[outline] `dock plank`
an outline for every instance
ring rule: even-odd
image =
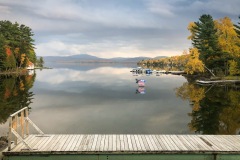
[[[114,151],[117,151],[117,136],[116,135],[112,135],[112,140],[113,145],[112,148],[113,146],[112,150]]]
[[[138,135],[132,135],[134,138],[136,142],[137,150],[138,151],[144,151],[144,150],[141,146],[140,142],[138,138]]]
[[[147,142],[145,135],[140,135],[139,138],[141,138],[145,148],[147,149],[145,150],[149,152],[150,150],[151,152],[151,150],[148,143]]]
[[[78,139],[76,144],[73,150],[74,151],[78,151],[78,149],[81,143],[83,136],[84,135],[79,135],[79,139]]]

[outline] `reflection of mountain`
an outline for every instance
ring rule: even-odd
[[[44,65],[48,67],[55,68],[66,68],[74,70],[83,71],[87,71],[95,69],[104,67],[121,68],[136,68],[137,66],[137,64],[133,63],[62,63],[52,62],[47,61]]]
[[[34,94],[28,90],[33,86],[33,84],[35,79],[35,75],[29,75],[25,76],[0,76],[0,124],[6,122],[9,116],[16,111],[24,107],[28,107],[31,102],[33,95]]]
[[[149,59],[149,57],[136,57],[126,58],[120,57],[112,58],[106,59],[108,58],[101,58],[94,56],[93,56],[86,54],[78,54],[80,55],[66,56],[48,56],[44,57],[44,60],[47,62],[54,62],[71,63],[136,63],[141,60],[145,59]]]
[[[229,86],[222,87],[220,86],[202,86],[191,83],[184,83],[182,86],[176,89],[176,94],[183,99],[189,100],[192,107],[192,112],[188,114],[193,118],[189,124],[190,130],[200,133],[205,134],[239,134],[240,124],[240,92],[237,88]]]

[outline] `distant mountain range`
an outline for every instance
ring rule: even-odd
[[[101,58],[94,56],[86,54],[77,54],[79,55],[65,56],[47,56],[43,57],[45,62],[54,62],[71,63],[85,63],[83,62],[90,63],[125,63],[135,63],[142,60],[147,59],[163,58],[167,56],[159,56],[154,58],[148,57],[138,57],[126,58],[120,57],[112,58],[106,59],[108,58]]]

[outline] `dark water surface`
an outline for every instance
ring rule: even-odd
[[[5,134],[7,130],[6,118],[15,110],[24,106],[31,106],[30,117],[45,133],[58,134],[64,133],[79,134],[89,133],[94,134],[191,134],[195,132],[205,134],[237,134],[240,127],[240,108],[239,104],[240,94],[238,89],[229,87],[200,86],[187,81],[183,76],[171,75],[149,76],[143,75],[133,76],[130,71],[133,66],[111,65],[107,66],[101,65],[69,65],[56,65],[54,69],[44,70],[36,70],[35,76],[10,79],[2,78],[0,91],[1,93],[0,110],[6,112],[1,114],[0,134]],[[146,80],[145,94],[141,94],[137,93],[138,87],[134,80],[137,78],[141,78]],[[17,91],[13,90],[14,86],[17,86]],[[11,81],[16,85],[7,84]],[[30,100],[34,103],[29,104]],[[14,97],[19,100],[17,102]]]

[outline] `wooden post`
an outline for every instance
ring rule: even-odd
[[[27,119],[25,119],[26,127],[26,134],[28,137],[29,133],[29,123]],[[28,109],[29,108],[25,109],[25,117],[28,118]]]
[[[12,117],[10,117],[9,120],[9,126],[8,139],[8,151],[11,151],[11,147],[12,135],[12,130],[11,132],[12,128]]]
[[[21,135],[23,139],[24,137],[24,111],[22,111],[21,114],[20,122],[21,128]]]
[[[18,125],[18,115],[15,115],[14,118],[13,128],[16,132],[17,131]],[[15,136],[14,140],[14,144],[17,145],[17,137]]]

